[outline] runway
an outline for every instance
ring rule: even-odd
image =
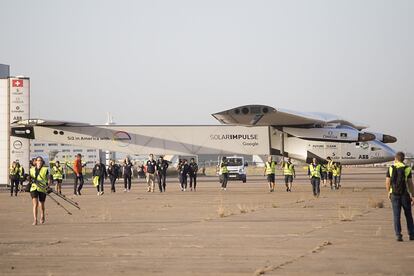
[[[109,183],[105,184],[105,194],[99,197],[90,183],[85,184],[82,196],[72,198],[80,203],[81,211],[66,205],[74,215],[68,216],[56,205],[47,198],[46,225],[32,226],[31,200],[28,194],[21,194],[16,198],[10,198],[9,193],[0,193],[0,274],[5,275],[260,275],[331,275],[335,274],[354,275],[412,275],[413,271],[409,264],[414,261],[414,242],[408,240],[405,221],[403,220],[404,243],[397,243],[394,238],[392,222],[392,211],[384,189],[385,168],[353,169],[343,168],[342,189],[335,191],[322,187],[321,197],[316,199],[312,196],[311,186],[303,174],[294,183],[293,192],[287,193],[278,176],[276,192],[269,194],[265,177],[249,177],[247,183],[229,182],[228,191],[220,191],[218,182],[212,177],[200,177],[197,192],[180,192],[176,178],[169,179],[166,193],[147,193],[142,179],[133,183],[131,193],[124,193],[119,180],[116,194],[110,194]],[[63,192],[69,196],[73,190],[66,185]],[[383,200],[385,208],[373,208]]]

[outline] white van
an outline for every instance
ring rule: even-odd
[[[246,175],[246,168],[248,165],[246,161],[245,163],[244,157],[240,156],[226,156],[227,160],[227,167],[229,172],[229,176],[228,180],[241,180],[245,184],[247,180]],[[221,184],[222,182],[222,178],[220,170],[222,159],[222,157],[219,157],[219,164],[217,168],[217,173],[219,176],[219,180]]]

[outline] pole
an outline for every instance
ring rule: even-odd
[[[60,194],[53,190],[52,193],[53,193],[57,196],[73,206],[79,209],[80,210],[79,204],[71,199],[68,198],[64,195]]]
[[[47,196],[59,206],[67,212],[67,214],[71,215],[73,214],[62,205],[54,198],[49,194],[46,193]]]

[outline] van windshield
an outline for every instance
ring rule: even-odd
[[[243,159],[241,158],[227,158],[228,164],[228,166],[242,166],[243,164]]]

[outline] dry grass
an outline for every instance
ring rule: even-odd
[[[226,211],[225,207],[221,205],[219,207],[218,205],[217,212],[219,217],[225,217]]]
[[[221,218],[227,217],[232,215],[234,214],[230,212],[225,206],[221,205],[219,205],[217,209],[217,213],[220,218]]]
[[[368,202],[368,206],[371,208],[384,208],[384,200],[380,199],[369,198]]]
[[[249,209],[246,205],[242,204],[237,204],[237,206],[241,214],[244,214],[249,212]]]
[[[338,217],[340,221],[346,222],[353,221],[354,217],[355,217],[355,213],[350,206],[348,209],[344,210],[339,209],[338,212]]]
[[[250,206],[243,204],[237,204],[237,208],[238,208],[240,213],[243,214],[249,213],[250,212],[254,212],[259,209],[263,208],[265,207],[257,206]]]

